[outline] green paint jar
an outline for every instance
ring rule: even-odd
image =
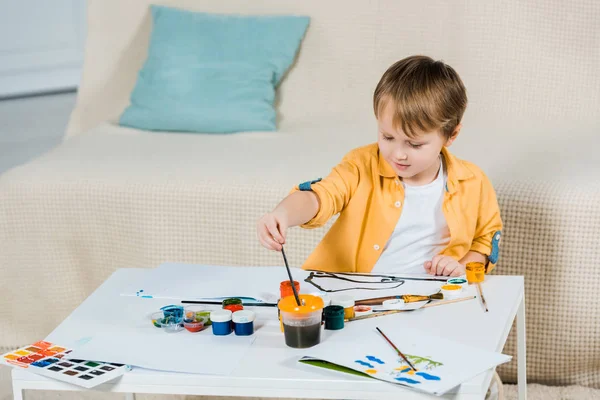
[[[326,307],[325,307],[323,311],[325,323],[325,329],[330,330],[336,330],[343,329],[344,325],[344,307],[339,305],[331,305]]]

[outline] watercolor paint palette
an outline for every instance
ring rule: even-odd
[[[71,350],[46,341],[41,341],[2,355],[0,361],[6,365],[27,370],[34,373],[87,388],[91,388],[121,376],[128,370],[127,366],[122,364],[74,359],[67,358]]]

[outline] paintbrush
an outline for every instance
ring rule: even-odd
[[[397,352],[412,369],[413,371],[417,371],[415,367],[412,364],[405,356],[394,344],[377,326],[376,329],[388,342]]]
[[[443,293],[436,293],[428,296],[424,295],[404,295],[390,296],[375,298],[365,299],[356,301],[354,305],[378,305],[383,304],[384,301],[389,300],[402,299],[406,303],[430,300],[439,300],[443,299]]]
[[[281,251],[284,259],[285,266],[289,277],[290,282],[296,302],[298,306],[301,306],[301,302],[297,291],[295,287],[294,281],[290,270],[286,255],[285,254],[283,246]]]
[[[349,319],[345,319],[345,322],[349,322],[378,317],[403,312],[410,312],[416,310],[386,310],[388,311],[372,312],[374,313],[364,315]],[[427,308],[432,307],[454,303],[473,299],[478,296],[471,296],[467,297],[449,300],[433,302],[425,305],[420,308]]]
[[[477,282],[477,286],[478,290],[481,300],[483,307],[484,305],[485,311],[486,312],[488,312],[488,309],[487,304],[483,295],[482,289],[479,282]]]
[[[201,300],[182,300],[181,303],[184,304],[192,304],[213,305],[221,305],[223,301]],[[275,303],[260,302],[246,303],[242,302],[243,307],[277,307],[277,304]]]

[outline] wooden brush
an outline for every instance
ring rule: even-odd
[[[388,296],[384,297],[374,298],[359,300],[354,303],[357,305],[378,305],[383,304],[384,301],[389,300],[402,299],[406,303],[430,300],[440,300],[444,298],[442,293],[436,293],[428,296],[424,295],[408,295]]]

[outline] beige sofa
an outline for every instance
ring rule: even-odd
[[[154,133],[118,127],[115,122],[125,106],[146,53],[151,25],[147,1],[93,0],[88,3],[88,31],[83,79],[64,143],[45,155],[0,176],[0,320],[0,347],[15,347],[44,337],[115,269],[126,267],[153,267],[164,261],[241,265],[278,265],[280,257],[261,248],[255,236],[255,221],[297,183],[324,175],[349,149],[376,140],[371,94],[381,74],[393,61],[411,54],[426,54],[447,61],[463,76],[470,100],[461,136],[452,148],[457,155],[477,163],[488,173],[497,189],[505,226],[500,262],[495,273],[526,276],[528,380],[550,384],[579,384],[600,387],[600,286],[598,237],[600,233],[598,131],[600,107],[599,3],[588,1],[505,2],[445,1],[426,3],[392,0],[353,1],[207,0],[159,2],[214,13],[291,13],[311,15],[311,23],[296,62],[277,91],[278,131],[227,135]],[[291,229],[288,251],[292,265],[300,266],[327,228],[309,231]],[[500,369],[504,382],[516,381],[516,361]],[[505,352],[515,355],[515,342],[511,334]]]

